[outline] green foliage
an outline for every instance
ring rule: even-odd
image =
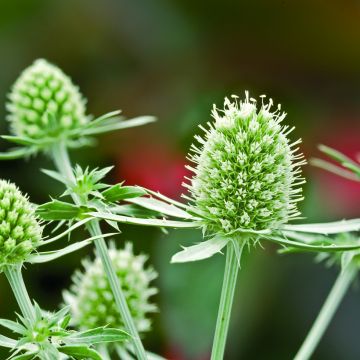
[[[4,180],[0,180],[0,272],[8,265],[14,265],[25,261],[29,256],[39,245],[41,241],[42,232],[42,228],[35,214],[35,208],[29,201],[20,191],[15,185]]]
[[[122,328],[124,324],[116,307],[109,283],[99,257],[97,256],[94,261],[85,260],[83,263],[84,272],[76,271],[73,277],[73,283],[69,291],[64,292],[64,302],[70,306],[72,317],[71,323],[76,327],[83,330],[105,325],[117,328]],[[149,331],[150,327],[150,321],[147,317],[147,314],[156,310],[156,306],[151,303],[149,298],[157,292],[157,289],[150,286],[151,281],[157,276],[156,272],[151,267],[145,268],[146,255],[134,255],[131,244],[127,243],[124,249],[117,250],[113,244],[109,250],[109,254],[117,276],[124,290],[128,305],[136,327],[139,333]]]
[[[9,359],[31,359],[35,358],[46,359],[62,359],[61,353],[69,355],[70,359],[92,359],[97,360],[102,359],[100,355],[92,346],[100,343],[117,342],[123,342],[130,338],[128,334],[123,330],[104,327],[100,327],[86,331],[78,332],[67,328],[70,321],[69,308],[66,307],[55,313],[52,313],[41,310],[39,306],[35,303],[35,320],[31,321],[19,315],[20,322],[3,319],[0,319],[0,326],[4,327],[10,330],[19,337],[15,340],[2,336],[3,341],[0,341],[0,346],[11,347],[12,353]]]

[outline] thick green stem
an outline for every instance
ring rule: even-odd
[[[98,254],[100,257],[110,284],[118,310],[124,322],[126,329],[132,337],[132,341],[134,346],[137,357],[140,360],[146,360],[147,358],[146,353],[134,323],[124,294],[122,290],[119,278],[117,276],[109,255],[106,243],[102,237],[94,241]],[[66,145],[61,142],[53,146],[52,155],[54,162],[59,172],[65,177],[73,183],[75,180],[67,150]],[[89,233],[93,236],[102,235],[98,220],[92,220],[87,226]],[[76,194],[71,194],[75,203],[79,204],[80,200]]]
[[[301,347],[293,360],[306,360],[310,358],[326,330],[338,307],[357,273],[357,268],[351,264],[350,264],[340,273],[329,294],[313,325]]]
[[[27,291],[25,284],[23,280],[21,269],[23,264],[21,264],[14,266],[9,266],[5,268],[4,272],[8,280],[11,287],[20,309],[24,317],[34,322],[35,320],[35,315],[34,308]]]
[[[223,360],[225,348],[230,319],[231,312],[239,266],[239,262],[236,256],[233,242],[229,242],[227,246],[226,260],[223,283],[219,308],[213,345],[212,349],[211,360]]]

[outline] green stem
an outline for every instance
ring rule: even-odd
[[[98,254],[100,257],[110,284],[118,310],[124,322],[127,331],[132,336],[132,340],[138,360],[147,360],[146,353],[131,315],[125,296],[122,290],[119,278],[117,276],[109,255],[106,243],[102,237],[94,241]],[[70,181],[74,182],[75,178],[72,169],[66,146],[64,143],[61,142],[53,146],[52,153],[52,157],[59,172]],[[93,236],[101,235],[101,231],[98,220],[92,220],[87,226],[89,233]],[[75,203],[79,204],[80,200],[76,194],[71,194]]]
[[[357,268],[350,263],[340,274],[334,284],[328,296],[313,325],[301,347],[293,360],[306,360],[310,358],[326,330],[338,307],[357,273]]]
[[[224,354],[231,312],[235,289],[239,266],[239,263],[235,251],[233,242],[229,242],[227,246],[226,261],[221,296],[215,332],[213,345],[212,349],[211,360],[221,360],[224,358]]]
[[[20,309],[24,317],[31,320],[33,323],[35,320],[35,315],[34,308],[27,291],[25,284],[23,280],[21,269],[23,264],[21,264],[14,266],[9,266],[5,268],[4,272],[8,280],[11,287]]]

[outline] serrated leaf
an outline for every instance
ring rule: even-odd
[[[122,186],[121,184],[117,184],[115,185],[114,185],[102,192],[103,197],[109,202],[113,202],[120,201],[126,199],[130,199],[146,195],[146,193],[142,188],[133,186]]]
[[[88,345],[66,345],[58,348],[60,352],[73,357],[78,360],[85,359],[102,360],[102,358],[100,354],[95,350],[88,347]]]
[[[113,328],[101,327],[89,330],[75,333],[63,338],[63,341],[68,344],[87,344],[92,345],[101,343],[120,342],[125,341],[130,339],[132,337],[128,333],[122,330]]]
[[[76,229],[91,221],[93,219],[89,218],[86,218],[77,222],[73,225],[67,228],[66,230],[59,234],[53,237],[46,240],[44,240],[41,242],[41,246],[44,245],[51,243],[60,239],[69,234]]]
[[[6,319],[0,319],[0,325],[14,332],[19,334],[23,334],[26,333],[26,329],[24,326],[17,322]]]
[[[43,220],[50,221],[71,220],[79,218],[82,212],[83,212],[89,209],[82,208],[74,204],[57,200],[53,200],[53,201],[39,205],[36,210],[37,215],[43,219]]]
[[[198,222],[182,221],[176,221],[161,219],[148,219],[129,217],[118,215],[101,212],[91,212],[87,215],[100,219],[109,220],[130,224],[149,226],[163,227],[176,228],[200,228],[200,224]]]
[[[217,253],[221,252],[221,251],[227,244],[230,240],[229,238],[218,236],[211,239],[192,246],[183,248],[183,250],[175,254],[171,259],[171,263],[181,263],[201,260],[209,258]]]
[[[326,235],[331,234],[341,233],[345,232],[358,231],[360,230],[360,219],[353,219],[349,220],[343,220],[334,222],[322,223],[307,224],[295,225],[291,225],[287,224],[282,226],[282,230],[294,231]]]
[[[171,216],[184,219],[196,219],[192,215],[181,209],[172,204],[168,204],[162,201],[153,198],[145,197],[126,200],[132,203],[157,212],[161,213],[165,215]]]

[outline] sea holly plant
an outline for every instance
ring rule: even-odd
[[[127,120],[118,117],[119,111],[113,112],[92,120],[90,116],[86,116],[85,100],[69,77],[64,74],[59,68],[43,59],[38,59],[22,73],[15,83],[10,93],[7,108],[9,112],[8,119],[10,123],[12,135],[3,138],[21,146],[0,155],[0,159],[10,159],[28,156],[38,152],[43,152],[49,155],[63,178],[67,179],[71,183],[76,183],[68,153],[68,148],[88,145],[94,135],[120,129],[146,124],[155,121],[153,117],[148,116]],[[124,295],[107,251],[107,247],[97,219],[85,224],[92,237],[98,237],[94,241],[110,282],[119,313],[123,318],[127,330],[131,335],[135,350],[139,359],[146,359],[146,354],[133,321]],[[78,206],[82,201],[76,193],[72,193],[73,200]]]
[[[194,164],[189,167],[194,175],[187,182],[188,193],[184,196],[188,203],[184,204],[147,189],[121,184],[108,185],[103,179],[112,168],[92,169],[71,165],[68,149],[93,144],[93,135],[153,122],[153,117],[141,117],[129,120],[119,117],[119,112],[113,112],[94,119],[86,113],[86,101],[69,77],[53,64],[42,59],[36,61],[20,75],[9,94],[8,115],[12,135],[2,137],[15,144],[16,148],[0,154],[0,159],[11,159],[43,153],[52,159],[56,170],[43,170],[46,174],[62,183],[65,187],[62,196],[38,207],[37,215],[46,221],[57,221],[59,227],[66,226],[65,235],[84,225],[92,237],[83,242],[72,244],[55,253],[33,254],[46,261],[94,241],[96,249],[95,274],[104,280],[89,292],[75,289],[85,285],[88,274],[76,275],[82,280],[75,280],[73,287],[67,295],[74,318],[73,325],[79,328],[78,344],[72,346],[72,353],[61,352],[58,347],[71,346],[66,328],[69,320],[65,312],[47,317],[39,310],[31,314],[33,322],[24,328],[31,328],[37,320],[41,322],[53,322],[52,317],[59,319],[55,328],[48,326],[45,343],[56,344],[54,350],[47,350],[41,346],[45,358],[62,358],[53,356],[56,351],[74,358],[91,358],[91,354],[84,354],[86,344],[91,344],[95,352],[99,351],[105,360],[114,348],[121,358],[149,359],[155,356],[145,351],[139,335],[143,328],[139,327],[132,298],[127,298],[128,284],[126,278],[120,275],[114,247],[108,249],[99,222],[105,222],[118,231],[120,223],[166,228],[196,228],[202,230],[204,240],[173,255],[172,263],[186,262],[206,259],[226,249],[226,260],[223,285],[212,353],[212,360],[223,359],[237,275],[243,250],[265,239],[278,244],[288,251],[295,249],[315,252],[352,254],[360,249],[360,243],[351,237],[339,242],[333,234],[360,231],[360,219],[321,224],[309,224],[289,225],[289,221],[301,218],[296,204],[303,199],[301,186],[304,182],[300,167],[306,163],[298,148],[299,141],[291,143],[288,137],[293,128],[281,124],[285,117],[280,107],[273,108],[273,102],[262,97],[259,104],[246,93],[244,101],[235,97],[225,100],[224,109],[213,108],[213,121],[203,128],[204,136],[195,136],[198,144],[192,146],[189,158]],[[124,326],[130,338],[122,347],[118,345],[119,338],[104,335],[106,323],[95,329],[84,329],[98,324],[82,323],[76,312],[84,309],[81,305],[90,303],[84,299],[77,303],[75,313],[73,305],[82,295],[96,302],[104,295],[112,306],[106,307],[106,317],[98,320],[112,323],[117,327]],[[23,249],[14,239],[3,245],[5,249],[15,247],[21,256]],[[111,338],[115,345],[105,346],[98,341],[90,342],[100,333],[105,343]],[[32,346],[26,344],[24,359],[34,357]],[[15,344],[12,339],[0,338],[0,344]],[[30,312],[30,300],[20,306]],[[126,270],[136,277],[139,268]],[[16,332],[28,339],[27,333],[18,328]],[[98,286],[107,287],[103,295]],[[59,342],[57,332],[62,335]],[[141,292],[147,293],[143,286]],[[86,267],[93,268],[88,262]]]
[[[113,328],[124,328],[124,322],[117,310],[109,283],[99,257],[97,255],[93,261],[87,259],[83,261],[83,271],[77,270],[72,277],[73,282],[69,290],[64,291],[64,302],[70,307],[71,317],[71,326],[83,331],[107,324]],[[126,290],[125,294],[134,323],[140,335],[151,330],[151,322],[147,315],[157,310],[157,306],[150,302],[150,297],[157,293],[157,289],[151,286],[151,282],[158,276],[152,267],[145,267],[146,255],[134,255],[132,243],[126,243],[124,249],[117,249],[113,242],[109,249],[109,254],[118,277]],[[121,359],[132,359],[133,348],[129,342],[100,344],[98,348],[104,359],[110,359],[113,354],[117,353]],[[149,359],[156,355],[147,353]]]
[[[8,348],[12,351],[10,359],[31,359],[36,357],[44,360],[51,359],[71,358],[82,359],[89,358],[97,360],[101,358],[98,352],[88,347],[94,344],[105,343],[109,341],[120,342],[131,338],[124,330],[101,327],[91,328],[93,339],[88,338],[89,332],[77,332],[65,329],[69,321],[68,309],[64,308],[54,314],[43,312],[37,304],[31,301],[22,277],[22,268],[25,263],[40,263],[53,260],[89,244],[91,239],[84,240],[56,251],[48,251],[42,252],[38,251],[39,247],[53,242],[65,236],[77,226],[72,226],[64,232],[50,239],[43,239],[43,227],[35,212],[35,207],[20,191],[15,185],[4,180],[0,180],[0,272],[4,272],[12,289],[22,314],[18,315],[20,323],[5,319],[0,319],[0,326],[4,327],[17,334],[18,338],[14,339],[0,335],[0,346]]]

